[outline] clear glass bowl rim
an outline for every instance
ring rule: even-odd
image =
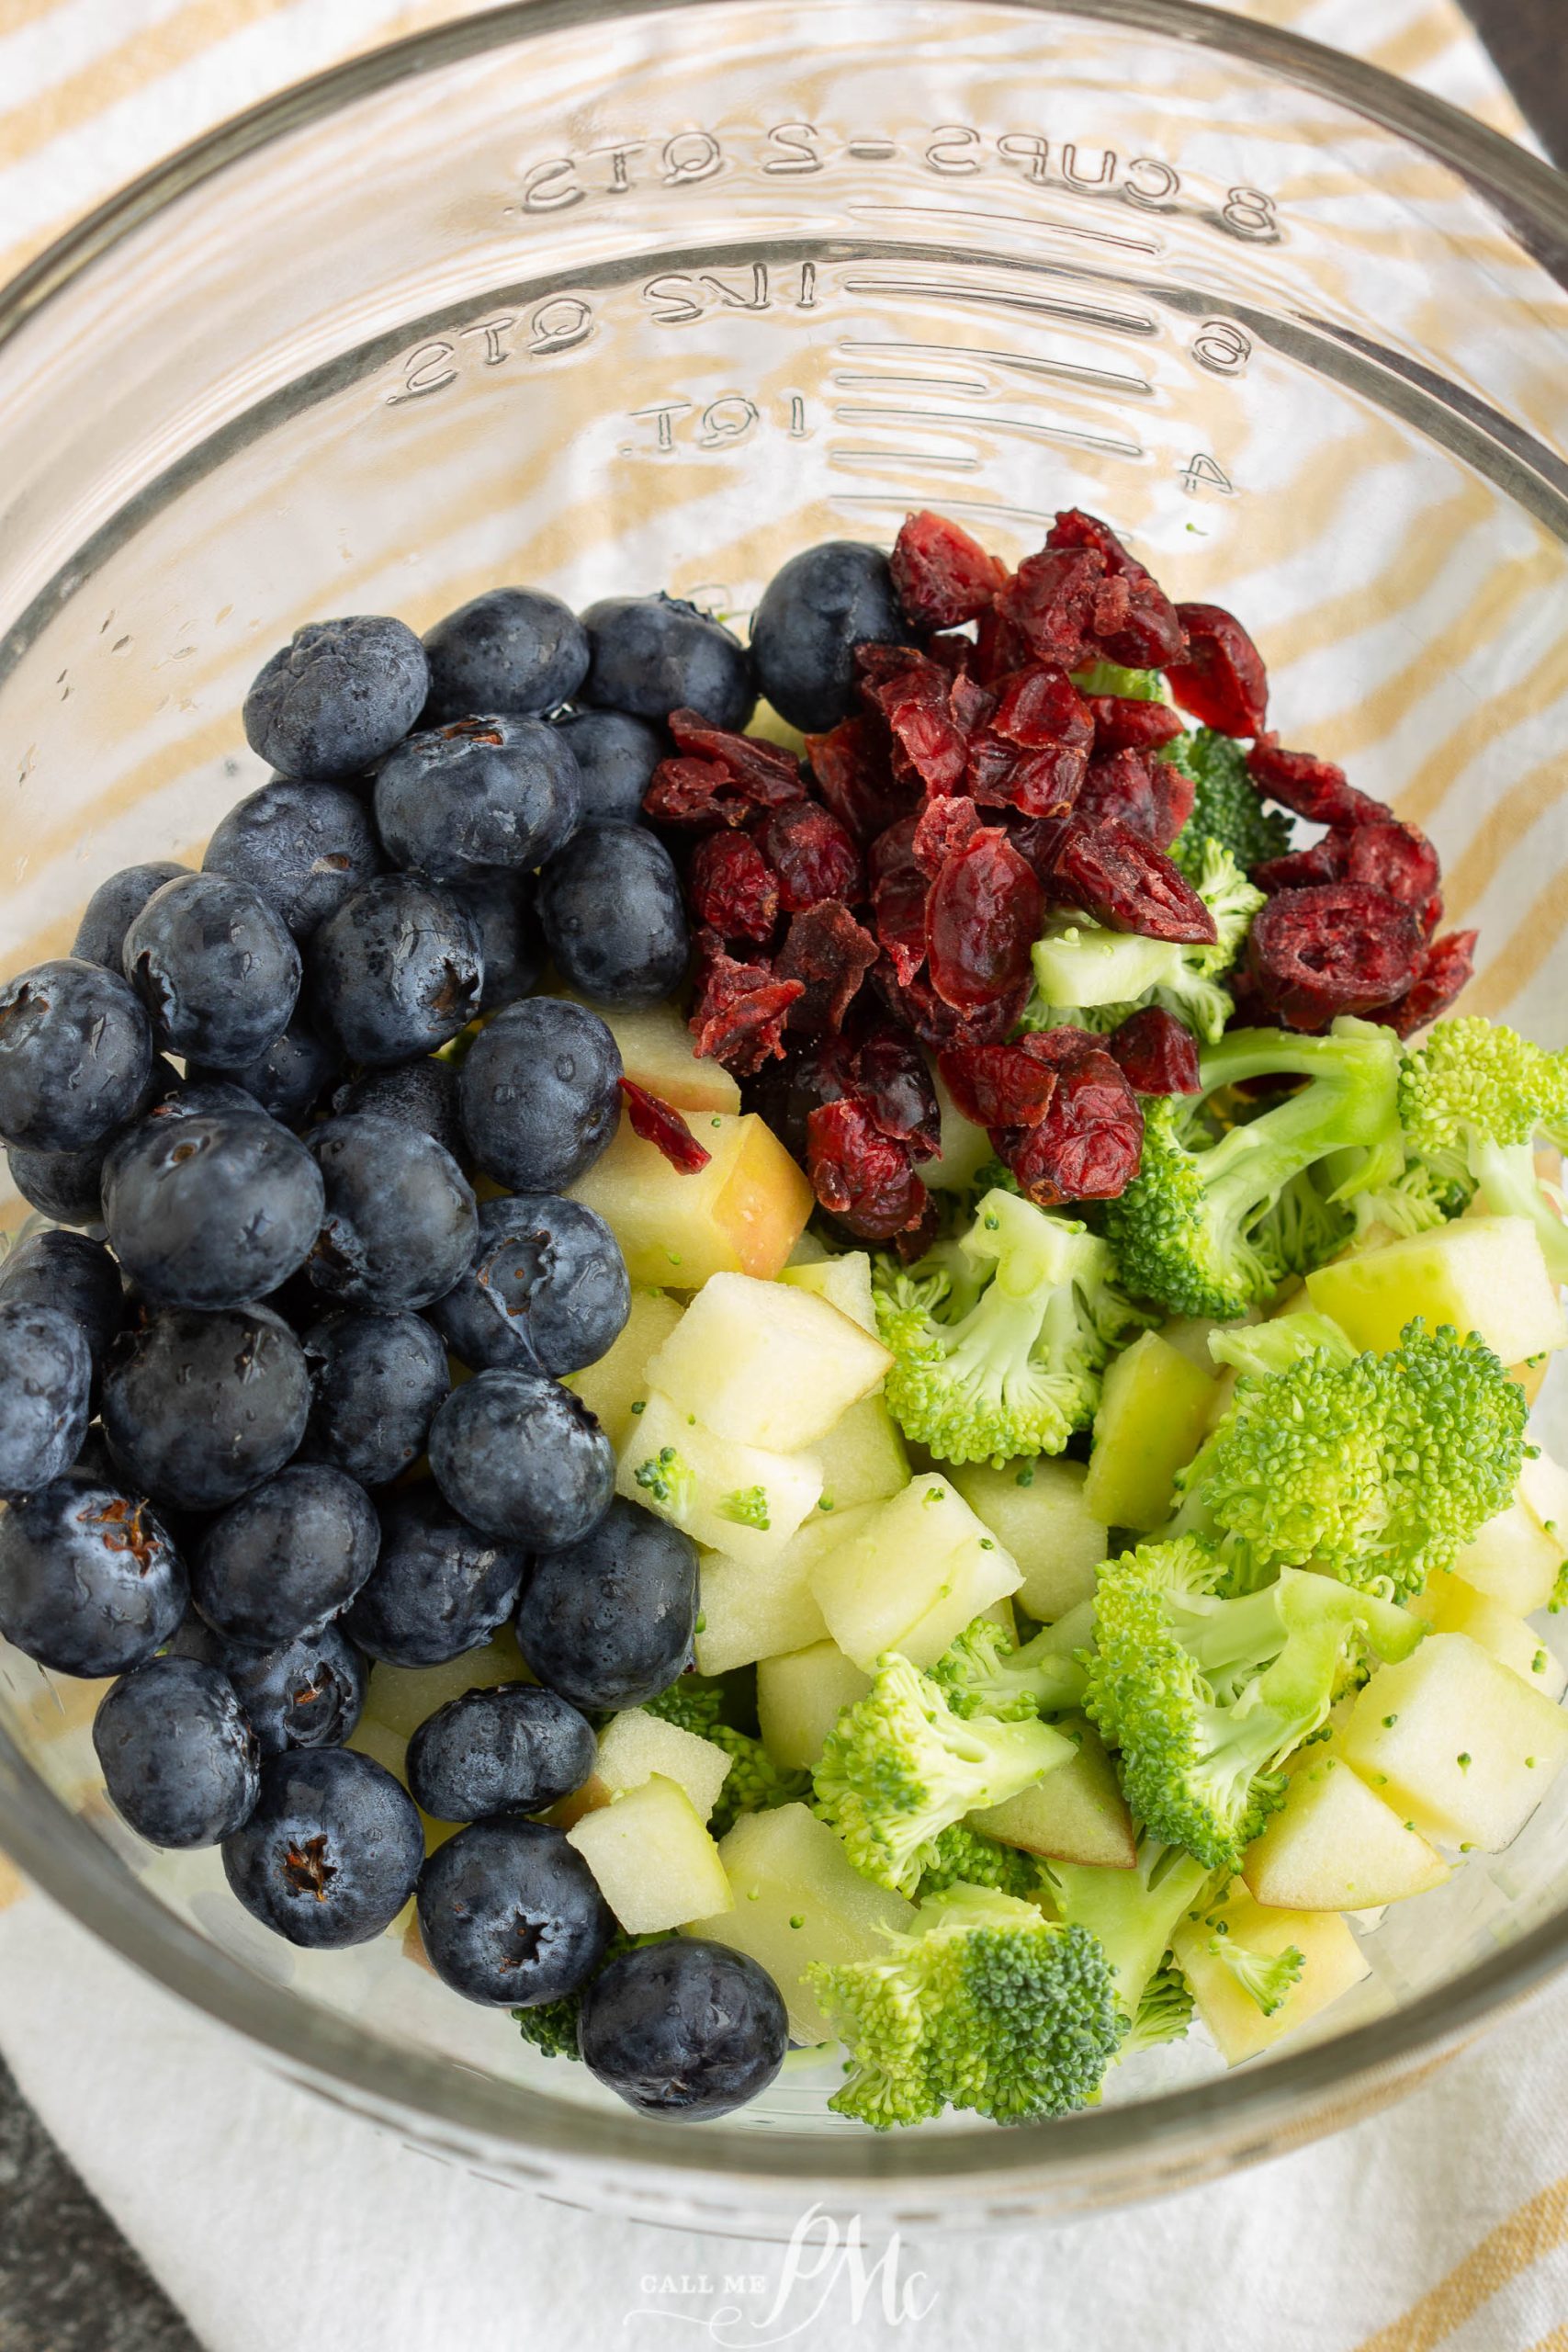
[[[713,2222],[736,2201],[798,2206],[803,2190],[849,2192],[863,2209],[942,2187],[962,2210],[998,2199],[1021,2215],[1034,2202],[1092,2203],[1097,2175],[1112,2199],[1156,2190],[1209,2153],[1223,2165],[1270,2154],[1397,2086],[1568,1965],[1568,1906],[1508,1949],[1393,2013],[1296,2054],[1144,2103],[1031,2126],[880,2138],[708,2128],[690,2134],[625,2113],[599,2113],[394,2046],[249,1973],[162,1907],[31,1771],[18,1746],[0,1727],[0,1844],[32,1883],[149,1977],[272,2053],[288,2071],[352,2109],[410,2123],[427,2142],[463,2156],[479,2141],[541,2186],[618,2175],[686,2192],[680,2219]],[[619,18],[725,5],[725,0],[515,0],[361,53],[220,123],[129,184],[66,231],[0,290],[0,353],[36,314],[163,210],[231,164],[377,93],[483,52]],[[1529,251],[1568,260],[1568,177],[1469,115],[1355,58],[1290,32],[1181,0],[997,0],[1021,15],[1088,18],[1213,51],[1343,106],[1449,166],[1496,209]]]

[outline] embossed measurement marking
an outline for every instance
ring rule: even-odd
[[[955,220],[1010,226],[1076,238],[1156,257],[1164,250],[1160,241],[1060,220],[1052,216],[949,205],[928,205],[874,200],[849,204],[846,209],[853,215],[874,216],[890,215]]]
[[[836,388],[845,390],[898,389],[955,393],[983,398],[988,389],[984,382],[976,378],[942,377],[889,371],[840,371],[831,379]]]
[[[1153,396],[1154,385],[1144,377],[1012,351],[953,345],[937,342],[842,338],[837,348],[846,355],[886,352],[892,354],[973,360],[993,367],[1082,384],[1087,388],[1141,397]]]
[[[991,413],[943,413],[930,409],[840,403],[836,412],[840,423],[859,424],[925,423],[1014,435],[1092,449],[1137,460],[1146,454],[1139,444],[1069,427]]]
[[[978,472],[981,461],[976,457],[897,447],[834,447],[833,461],[838,466],[885,465],[917,465],[922,468],[966,473]]]
[[[883,278],[845,278],[842,288],[849,294],[922,298],[1057,318],[1127,334],[1154,337],[1160,332],[1153,316],[1089,303],[983,288],[959,280]]]

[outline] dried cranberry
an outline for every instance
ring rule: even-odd
[[[1086,697],[1095,725],[1095,751],[1156,750],[1170,744],[1185,730],[1179,714],[1167,703],[1128,695],[1110,695]]]
[[[737,788],[757,808],[771,808],[804,798],[806,790],[796,758],[784,748],[764,740],[712,726],[693,709],[678,708],[670,715],[668,724],[680,753],[713,761],[724,766]]]
[[[1075,821],[1068,824],[1053,866],[1050,888],[1065,903],[1084,909],[1110,928],[1182,944],[1213,944],[1217,937],[1213,918],[1201,898],[1166,854],[1123,823],[1109,823],[1091,830]]]
[[[1000,1042],[1017,1026],[1028,1000],[1028,985],[1024,982],[990,1004],[962,1012],[947,1005],[932,988],[928,976],[919,970],[901,981],[889,958],[879,964],[873,975],[873,983],[891,1015],[931,1049],[938,1052],[956,1045]]]
[[[839,1032],[850,1005],[879,955],[878,944],[840,903],[828,899],[794,915],[776,961],[779,980],[802,982],[804,991],[787,1012],[788,1028],[809,1035]]]
[[[958,1112],[976,1125],[987,1128],[1028,1128],[1043,1120],[1057,1084],[1055,1071],[1014,1044],[956,1046],[938,1056],[939,1070]]]
[[[855,1090],[855,1050],[848,1036],[825,1035],[807,1038],[790,1035],[784,1054],[745,1079],[740,1091],[745,1110],[761,1114],[789,1153],[804,1166],[807,1156],[807,1123],[810,1111]]]
[[[942,1228],[942,1218],[936,1200],[928,1192],[922,1211],[916,1223],[893,1237],[893,1249],[899,1261],[906,1265],[913,1264],[926,1256],[938,1238]]]
[[[873,842],[867,857],[874,925],[879,944],[888,956],[900,983],[912,978],[926,960],[925,910],[930,881],[914,855],[913,843],[919,819],[910,815],[896,821]]]
[[[882,1242],[919,1225],[925,1216],[929,1195],[915,1170],[908,1145],[880,1131],[869,1102],[856,1094],[848,1094],[811,1111],[807,1120],[807,1168],[818,1201],[860,1238]]]
[[[983,824],[974,801],[960,795],[929,799],[916,822],[910,842],[912,857],[928,880],[934,880],[947,856],[965,848]]]
[[[1401,1037],[1408,1037],[1447,1011],[1468,984],[1473,973],[1473,954],[1478,933],[1473,930],[1447,933],[1427,946],[1414,983],[1396,1003],[1373,1008],[1366,1017],[1391,1025]]]
[[[1049,895],[1055,859],[1068,831],[1071,820],[1069,815],[1054,815],[1042,818],[1010,817],[1006,821],[1010,836],[1015,846],[1024,857]]]
[[[1154,1005],[1130,1016],[1109,1036],[1107,1047],[1136,1093],[1169,1096],[1199,1094],[1201,1091],[1198,1048],[1190,1031],[1161,1006]]]
[[[926,910],[927,957],[933,988],[947,1004],[964,1012],[1001,1000],[1028,981],[1031,947],[1041,931],[1044,896],[1032,869],[1000,828],[985,828],[945,861],[931,886]]]
[[[957,634],[938,634],[926,639],[922,650],[929,659],[938,662],[954,678],[976,675],[976,644],[971,639]],[[1005,568],[998,566],[998,579],[1005,578]]]
[[[899,531],[890,560],[894,584],[905,614],[921,629],[947,629],[975,618],[988,606],[1006,571],[999,562],[955,524],[926,511],[908,514]]]
[[[1067,1069],[1089,1053],[1103,1050],[1105,1039],[1094,1033],[1070,1024],[1062,1024],[1044,1030],[1029,1031],[1016,1041],[1019,1049],[1046,1068],[1058,1072]]]
[[[855,1091],[868,1101],[880,1131],[906,1142],[917,1162],[938,1156],[941,1149],[941,1114],[929,1069],[913,1037],[907,1032],[886,1023],[875,1026],[864,1036],[854,1055]]]
[[[631,1127],[638,1137],[656,1146],[670,1164],[683,1173],[697,1173],[710,1162],[711,1153],[697,1140],[679,1111],[660,1097],[624,1077],[618,1081]]]
[[[997,612],[1017,633],[1035,661],[1070,672],[1093,657],[1096,592],[1104,582],[1108,567],[1103,554],[1097,550],[1048,548],[1024,560],[997,596]]]
[[[697,922],[727,938],[767,944],[774,933],[780,911],[779,884],[761,849],[749,835],[727,831],[708,836],[698,842],[688,869],[687,890],[691,910]]]
[[[762,823],[758,836],[761,849],[778,878],[779,903],[785,913],[796,913],[829,900],[851,903],[863,895],[862,856],[848,831],[829,810],[813,802],[804,800],[774,811]]]
[[[1123,592],[1118,599],[1097,598],[1095,633],[1100,651],[1112,662],[1133,668],[1163,668],[1178,659],[1183,651],[1184,633],[1178,612],[1154,578],[1103,522],[1077,509],[1059,512],[1047,536],[1048,548],[1093,550],[1102,556],[1111,581]]]
[[[1235,737],[1260,736],[1267,719],[1268,683],[1263,660],[1247,631],[1225,608],[1201,603],[1186,603],[1175,608],[1188,639],[1186,654],[1167,665],[1168,683],[1179,704],[1202,724]]]
[[[790,1008],[806,991],[802,980],[780,978],[770,962],[762,959],[743,963],[729,957],[716,936],[702,935],[695,998],[690,1022],[699,1057],[715,1057],[738,1073],[754,1072],[770,1057],[784,1053],[784,1024]]]
[[[1417,919],[1408,907],[1363,884],[1337,883],[1275,893],[1258,914],[1248,939],[1248,968],[1261,996],[1278,1020],[1301,1030],[1319,1031],[1338,1014],[1359,1014],[1398,1001],[1411,987],[1422,961],[1424,944]]]
[[[749,823],[756,812],[750,801],[735,789],[728,770],[718,763],[695,758],[675,757],[663,760],[656,768],[643,800],[644,812],[658,822],[704,831],[727,827],[738,828]]]
[[[855,679],[863,695],[868,701],[876,687],[919,666],[928,659],[928,653],[919,647],[875,640],[866,640],[855,646],[852,654]]]
[[[1092,710],[1063,669],[1034,663],[999,681],[990,722],[996,733],[1024,749],[1048,749],[1062,745],[1088,752],[1095,742]]]
[[[1347,828],[1387,815],[1386,806],[1350,786],[1342,768],[1313,754],[1282,750],[1274,735],[1263,735],[1252,745],[1247,759],[1247,770],[1262,794],[1309,821]]]
[[[856,841],[868,843],[908,810],[911,800],[911,786],[896,783],[891,774],[886,743],[864,718],[855,717],[842,722],[827,735],[806,737],[812,771],[823,802]]]
[[[886,722],[892,741],[892,770],[895,779],[920,783],[929,793],[953,792],[961,787],[967,751],[966,739],[951,708],[951,677],[940,665],[917,656],[911,665],[869,688],[869,699]]]
[[[984,682],[998,681],[1029,662],[1032,651],[1020,627],[994,607],[978,617],[972,651],[974,673]]]
[[[1195,796],[1195,783],[1182,768],[1150,752],[1129,748],[1118,752],[1098,753],[1090,761],[1072,813],[1089,828],[1112,822],[1123,824],[1163,851],[1174,841],[1190,816]]]
[[[990,1140],[1013,1173],[1027,1197],[1044,1208],[1073,1202],[1119,1197],[1135,1175],[1141,1155],[1144,1117],[1128,1080],[1110,1053],[1095,1041],[1062,1067],[1044,1118],[1033,1127],[994,1130]]]
[[[1344,879],[1373,888],[1421,911],[1426,909],[1438,890],[1441,872],[1438,854],[1423,831],[1389,815],[1358,825],[1348,837]]]
[[[971,742],[965,774],[966,789],[977,802],[996,808],[1012,808],[1030,817],[1065,814],[1075,803],[1086,772],[1087,757],[1083,749],[1065,745],[1025,751],[988,729]]]
[[[1344,879],[1349,832],[1331,828],[1318,842],[1262,863],[1253,869],[1251,877],[1266,893],[1306,888]]]

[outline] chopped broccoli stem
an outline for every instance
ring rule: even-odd
[[[1181,1849],[1145,1834],[1139,1839],[1134,1869],[1127,1870],[1052,1861],[1040,1868],[1056,1917],[1093,1933],[1107,1956],[1120,2013],[1134,2028],[1147,1992],[1159,1973],[1176,1927],[1206,1895],[1213,1875],[1209,1867]]]
[[[1234,1011],[1234,1000],[1222,982],[1237,960],[1252,922],[1265,899],[1219,842],[1206,842],[1190,879],[1213,918],[1218,939],[1213,944],[1185,944],[1104,929],[1082,914],[1053,915],[1032,952],[1034,986],[1022,1024],[1032,1030],[1069,1024],[1108,1033],[1136,1011],[1156,1002],[1210,1044],[1217,1042]]]
[[[964,1718],[985,1715],[1003,1720],[1019,1720],[1080,1706],[1086,1683],[1086,1668],[1076,1657],[1053,1645],[1050,1628],[1021,1648],[994,1620],[977,1618],[930,1669],[931,1678],[941,1686],[953,1711]]]

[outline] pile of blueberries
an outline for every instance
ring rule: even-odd
[[[71,956],[28,969],[0,992],[0,1132],[17,1189],[45,1216],[0,1269],[0,1634],[54,1673],[116,1679],[98,1707],[94,1737],[113,1804],[161,1847],[220,1846],[229,1885],[253,1916],[299,1946],[346,1946],[380,1934],[413,1894],[431,1965],[460,1994],[511,2009],[584,1993],[581,2046],[595,2074],[649,2112],[720,2114],[771,2081],[786,2047],[784,2007],[769,1977],[741,1954],[690,1939],[605,1956],[615,1925],[582,1860],[539,1815],[589,1776],[596,1716],[653,1697],[690,1663],[697,1555],[681,1532],[615,1498],[610,1443],[561,1377],[602,1356],[629,1313],[626,1270],[609,1227],[562,1193],[606,1147],[619,1120],[621,1060],[609,1027],[585,1002],[530,996],[548,957],[575,995],[609,1007],[657,1002],[684,977],[689,947],[678,874],[638,812],[674,707],[741,727],[755,698],[746,651],[718,623],[667,597],[608,599],[580,616],[542,592],[498,589],[418,638],[398,619],[363,616],[305,628],[262,669],[243,709],[248,741],[276,773],[224,817],[197,873],[164,864],[116,873],[91,899]],[[511,1620],[536,1683],[470,1692],[440,1709],[411,1743],[409,1785],[428,1814],[467,1825],[427,1859],[414,1799],[373,1758],[350,1747],[372,1661],[428,1668],[481,1645]]]

